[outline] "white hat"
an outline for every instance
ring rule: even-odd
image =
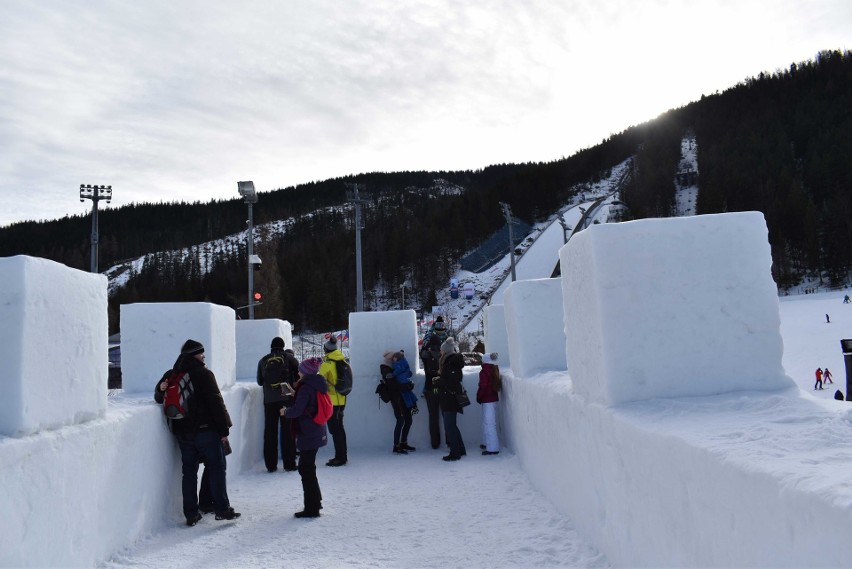
[[[457,352],[456,347],[453,337],[448,337],[446,341],[442,344],[440,350],[442,354],[448,354]]]
[[[493,352],[482,355],[482,364],[492,364],[496,365],[498,362],[498,352]]]

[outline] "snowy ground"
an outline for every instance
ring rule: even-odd
[[[244,515],[236,522],[215,521],[210,514],[192,529],[175,520],[174,525],[107,562],[104,568],[265,568],[283,566],[306,568],[444,567],[487,568],[532,567],[606,567],[609,563],[577,534],[569,521],[531,487],[513,454],[483,457],[478,449],[468,448],[468,457],[451,464],[440,460],[444,450],[420,449],[406,457],[373,450],[358,450],[345,467],[333,468],[323,466],[330,453],[327,446],[319,455],[318,475],[325,500],[321,519],[297,520],[292,515],[303,506],[299,473],[267,472],[260,462],[253,473],[229,478],[229,495],[233,506]]]

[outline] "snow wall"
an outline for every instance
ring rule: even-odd
[[[852,437],[852,425],[831,409],[803,397],[783,371],[778,298],[770,274],[770,256],[765,221],[757,212],[591,226],[560,250],[563,315],[541,312],[542,304],[554,305],[547,280],[515,282],[507,293],[505,319],[509,340],[523,367],[527,361],[552,361],[553,340],[535,336],[559,323],[565,327],[565,362],[523,377],[516,362],[504,375],[503,420],[507,437],[531,481],[617,567],[781,567],[848,566],[852,547],[844,535],[851,522],[852,488],[834,484],[848,467],[847,462],[819,460],[837,449],[814,434],[831,423],[832,437]],[[801,416],[811,417],[813,426],[798,424]],[[820,540],[812,539],[814,525],[820,526]],[[769,441],[779,439],[785,444],[768,448]],[[526,318],[538,312],[538,323]]]
[[[783,477],[804,467],[786,468],[785,460],[802,460],[796,448],[819,446],[819,440],[798,441],[800,430],[790,429],[791,458],[775,454],[767,464],[755,459],[748,444],[709,448],[707,440],[730,440],[726,414],[736,407],[736,425],[753,415],[754,431],[783,427],[784,408],[814,403],[799,399],[781,368],[777,299],[765,284],[770,278],[766,227],[758,213],[594,226],[577,236],[559,253],[566,271],[561,279],[564,315],[553,309],[552,283],[515,282],[507,307],[488,308],[489,349],[522,341],[517,370],[535,375],[515,375],[513,365],[503,367],[505,389],[501,399],[503,436],[533,482],[615,566],[786,566],[847,566],[852,548],[844,534],[851,521],[849,489],[820,487],[820,463],[806,481]],[[137,390],[109,398],[105,413],[77,413],[92,406],[84,396],[70,398],[67,412],[78,424],[44,422],[35,433],[0,437],[0,512],[0,566],[92,566],[146,535],[181,523],[179,453],[151,396],[158,375],[171,363],[183,338],[164,339],[151,331],[135,348],[151,356],[163,340],[163,362],[151,360]],[[381,355],[387,349],[404,349],[413,368],[417,367],[416,319],[412,311],[350,314],[350,335],[355,388],[347,403],[346,420],[352,460],[358,460],[358,446],[391,446],[392,410],[374,395]],[[223,396],[233,419],[229,476],[262,466],[262,394],[252,381],[233,383],[226,343],[235,354],[235,333],[219,326],[220,306],[171,306],[183,313],[188,337],[212,339],[210,350],[221,350]],[[686,350],[709,368],[687,382],[664,370],[650,382],[644,379],[661,368],[641,352],[678,334],[656,325],[637,302],[653,302],[661,292],[677,305],[699,302],[704,311],[683,306],[664,314],[682,333],[709,317],[712,325],[703,328],[735,335],[735,340],[694,333],[668,349]],[[96,393],[106,384],[106,282],[102,293],[77,296],[55,313],[78,323],[80,334],[54,354],[70,367],[92,365],[87,347],[103,337],[103,371],[94,370],[84,388]],[[14,282],[24,270],[55,281],[82,278],[79,272],[27,260],[0,264],[0,283]],[[6,327],[22,326],[55,291],[36,289],[31,297],[11,299],[26,308],[12,312]],[[707,238],[736,242],[723,261],[738,271],[706,271],[702,265],[724,263],[701,249]],[[42,338],[24,335],[24,345],[0,354],[23,362],[43,356]],[[474,403],[458,421],[467,445],[479,444],[479,407]],[[21,364],[2,377],[6,390],[33,380]],[[415,418],[411,439],[415,445],[427,445],[424,413]],[[668,283],[661,289],[641,280],[649,264]],[[468,367],[464,379],[468,392],[475,391],[479,367]],[[565,335],[564,350],[553,347],[561,323]],[[672,352],[666,360],[682,367],[688,357]],[[634,297],[621,280],[629,279],[644,296]],[[159,306],[151,309],[152,322],[166,322]],[[665,259],[678,254],[683,264],[676,271]],[[552,331],[539,341],[530,339],[542,326]],[[811,413],[817,423],[828,413],[815,406]],[[140,315],[138,337],[152,324]],[[601,259],[618,258],[619,268],[605,267]],[[714,359],[704,356],[707,341],[716,348]],[[421,394],[423,373],[416,375],[415,393]],[[747,349],[750,365],[738,367]],[[744,369],[763,369],[765,373],[743,374]],[[553,361],[553,352],[566,355],[564,361]],[[540,323],[522,313],[540,313]],[[600,361],[584,357],[591,349]],[[585,334],[572,329],[581,321]],[[4,402],[3,412],[17,404]],[[630,247],[643,238],[646,246]],[[722,404],[733,396],[737,405]],[[731,251],[743,253],[732,262]]]

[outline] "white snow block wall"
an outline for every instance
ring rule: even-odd
[[[384,352],[403,350],[413,372],[414,392],[418,398],[418,407],[421,411],[413,420],[408,442],[414,446],[429,447],[428,418],[426,403],[422,396],[425,378],[423,370],[419,369],[419,352],[415,310],[397,310],[384,312],[364,312],[350,313],[349,324],[351,363],[354,376],[353,391],[347,398],[344,423],[346,427],[348,445],[350,449],[358,447],[387,447],[390,452],[393,442],[394,414],[389,404],[381,403],[375,391],[380,378],[379,370]],[[481,418],[479,406],[474,403],[459,417],[458,424],[466,444],[477,446],[480,442],[480,426]],[[473,400],[477,388],[479,366],[464,368],[463,383]],[[329,439],[329,449],[333,448]],[[350,460],[354,456],[350,450]]]
[[[0,435],[20,436],[82,422],[101,416],[106,410],[108,364],[107,277],[69,268],[53,261],[25,256],[0,258],[0,360],[2,367],[0,374]]]
[[[191,339],[201,342],[205,348],[205,363],[214,373],[221,389],[234,384],[236,375],[235,314],[233,309],[215,304],[197,302],[193,303],[141,303],[122,305],[120,309],[122,342],[122,385],[125,392],[152,392],[156,383],[165,371],[173,366],[185,341]]]
[[[485,316],[485,343],[486,351],[500,353],[500,366],[508,368],[511,366],[511,356],[505,318],[505,309],[503,304],[493,304],[483,308],[483,312]]]
[[[529,377],[545,371],[563,371],[567,370],[562,304],[562,279],[537,279],[533,280],[516,281],[507,288],[504,298],[504,316],[509,348],[511,368],[516,377]],[[504,367],[502,353],[499,366]]]
[[[595,225],[573,237],[560,251],[568,368],[577,393],[594,402],[610,405],[662,397],[702,396],[742,390],[774,390],[794,386],[783,370],[779,307],[776,289],[771,273],[771,257],[766,224],[759,211],[678,218],[652,219],[616,224]]]
[[[292,335],[292,325],[287,321],[279,319],[259,319],[255,320],[235,320],[236,330],[236,380],[256,381],[257,365],[260,359],[271,351],[270,345],[273,338],[280,337],[284,340],[286,348],[293,348]]]

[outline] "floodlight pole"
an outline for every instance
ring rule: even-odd
[[[112,190],[111,186],[85,185],[81,184],[79,196],[82,203],[85,199],[91,199],[93,203],[92,210],[91,250],[91,259],[90,272],[94,273],[98,273],[98,201],[104,198],[109,204],[112,196]]]
[[[515,259],[514,250],[513,225],[512,211],[510,205],[504,202],[500,202],[501,207],[509,229],[509,245],[511,268],[512,283],[516,281]]]
[[[363,223],[361,213],[361,205],[368,202],[359,196],[359,183],[348,183],[345,185],[353,190],[346,193],[347,201],[354,204],[355,212],[356,253],[356,311],[363,312],[364,308],[361,245],[361,229],[363,229]]]
[[[248,280],[248,316],[249,320],[254,320],[254,283],[252,258],[253,254],[253,204],[257,202],[257,195],[252,181],[238,182],[238,192],[243,198],[248,207],[247,252]]]

